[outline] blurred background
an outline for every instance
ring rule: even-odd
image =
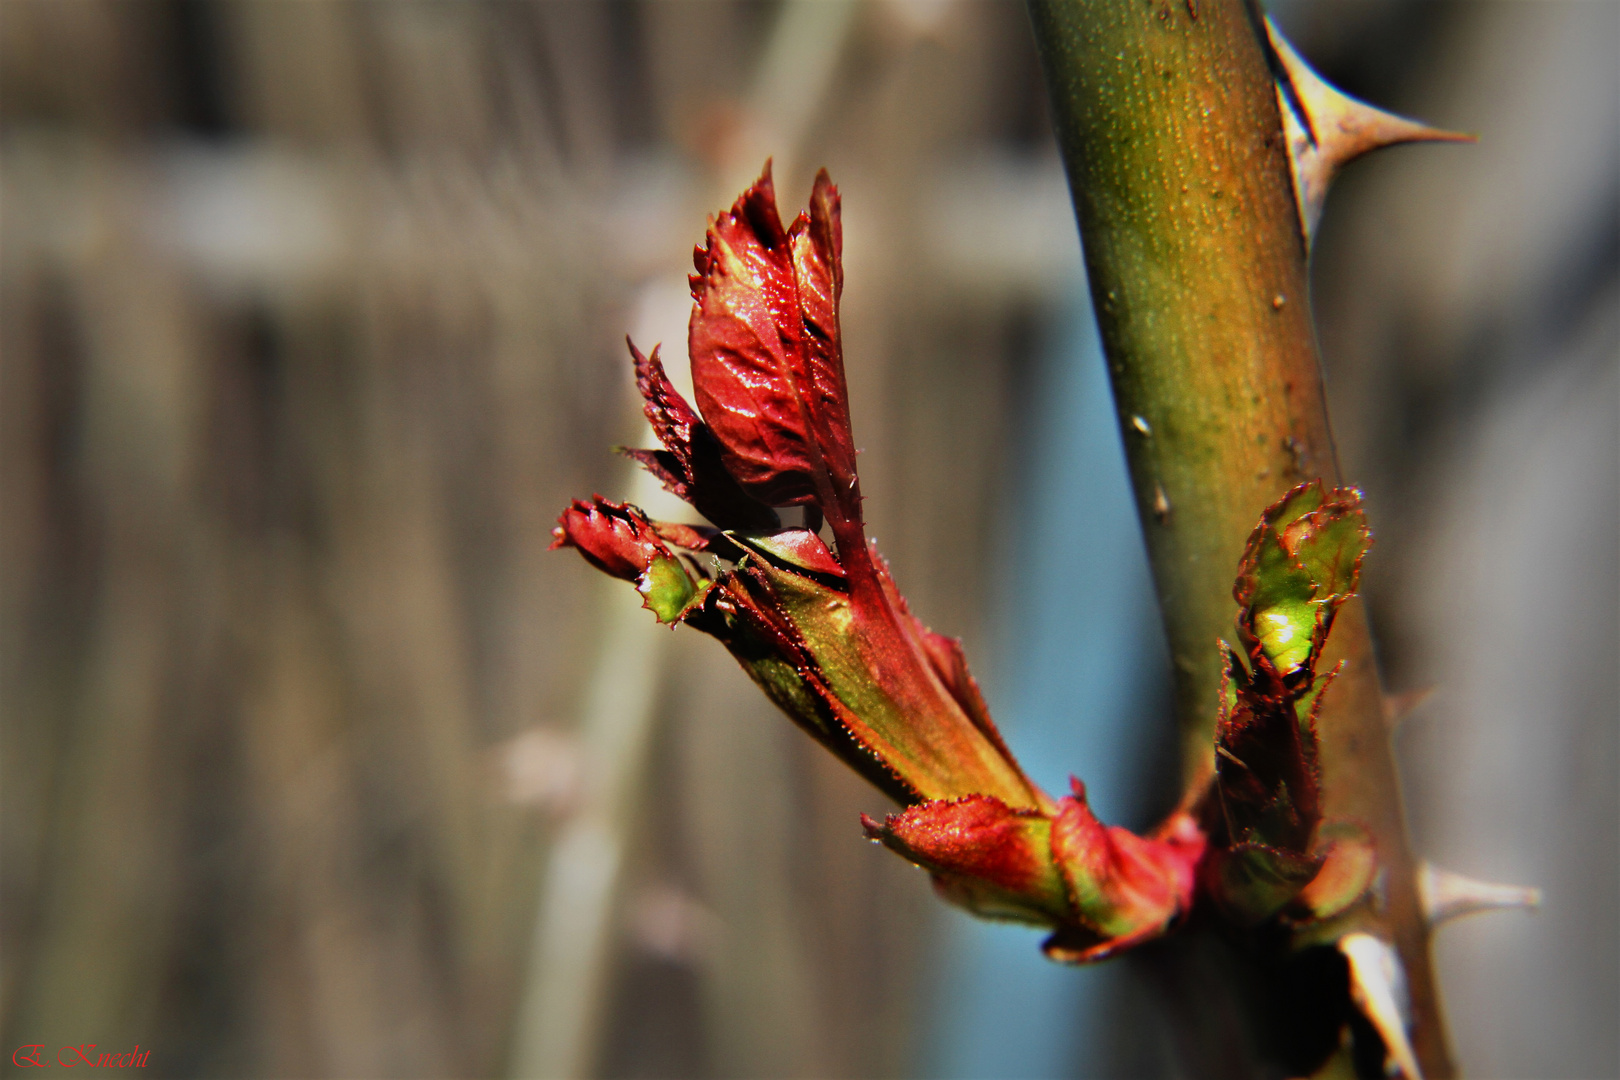
[[[886,805],[782,719],[712,641],[655,627],[629,590],[546,545],[565,500],[596,491],[670,511],[609,447],[645,441],[622,337],[683,357],[689,248],[771,154],[785,210],[826,164],[846,196],[845,342],[871,530],[923,620],[962,638],[1012,745],[1043,785],[1083,774],[1103,817],[1142,827],[1173,795],[1164,657],[1026,15],[1010,0],[463,2],[232,0],[2,0],[0,26],[0,1060],[24,1043],[151,1049],[150,1074],[183,1077],[1033,1077],[1174,1075],[1151,1001],[1126,964],[1076,971],[1045,964],[1032,931],[979,924],[934,902],[923,874],[862,841],[857,815]],[[1301,0],[1272,7],[1302,52],[1350,93],[1482,138],[1478,146],[1399,148],[1352,166],[1329,203],[1317,247],[1315,297],[1344,474],[1365,487],[1379,538],[1366,583],[1391,690],[1438,687],[1397,734],[1418,849],[1466,875],[1542,886],[1543,909],[1475,917],[1441,931],[1437,953],[1461,1060],[1474,1076],[1607,1076],[1620,1070],[1620,740],[1620,385],[1620,7],[1605,0]]]

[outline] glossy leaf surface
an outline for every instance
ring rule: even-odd
[[[691,289],[696,306],[688,329],[696,404],[720,442],[727,469],[754,498],[773,506],[816,504],[829,518],[859,521],[860,507],[838,322],[842,236],[838,193],[824,171],[818,174],[808,210],[784,231],[777,208],[769,164],[760,179],[708,228],[706,247],[695,250]]]
[[[973,794],[989,794],[1018,809],[1040,805],[1033,787],[1001,745],[990,739],[964,710],[930,666],[920,624],[903,612],[885,628],[901,646],[873,660],[874,644],[860,629],[862,622],[887,617],[887,609],[865,613],[855,595],[804,573],[762,559],[748,561],[745,585],[753,599],[783,616],[826,687],[853,716],[849,722],[859,741],[888,765],[923,800],[954,799]]]
[[[627,340],[634,361],[637,386],[644,398],[644,412],[664,450],[629,449],[622,451],[656,475],[669,491],[686,501],[721,529],[769,532],[781,527],[777,513],[745,492],[723,464],[721,446],[710,429],[673,386],[661,364],[658,347],[647,357]]]

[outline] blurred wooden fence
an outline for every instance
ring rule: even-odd
[[[977,280],[929,239],[938,160],[988,144],[1027,158],[1047,138],[1021,10],[1014,5],[452,4],[7,2],[0,17],[4,123],[3,200],[4,641],[3,1019],[9,1042],[149,1047],[163,1075],[488,1076],[546,1061],[613,1075],[893,1075],[904,1071],[932,901],[915,872],[859,842],[857,814],[884,804],[782,722],[720,651],[681,632],[642,653],[657,666],[647,722],[625,753],[625,869],[605,898],[608,949],[558,985],[601,994],[564,1059],[514,1029],[549,974],[531,948],[551,856],[601,747],[575,736],[615,606],[636,602],[548,544],[551,519],[571,495],[629,494],[627,471],[607,448],[640,438],[621,337],[640,320],[681,356],[680,275],[704,222],[775,151],[784,204],[797,204],[816,165],[828,163],[848,194],[851,378],[874,531],[921,612],[939,628],[974,636],[1026,326],[1042,285],[1040,258],[1001,281]]]

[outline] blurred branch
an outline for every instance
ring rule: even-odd
[[[614,613],[603,635],[580,724],[589,775],[580,808],[565,826],[550,852],[544,877],[526,989],[518,1014],[511,1077],[577,1077],[589,1075],[595,1065],[624,879],[623,858],[632,841],[652,736],[666,637],[648,628],[646,612],[626,604],[615,588],[608,606]],[[851,0],[789,0],[780,10],[740,128],[726,141],[710,205],[720,205],[738,185],[731,177],[757,170],[764,154],[775,153],[780,166],[798,152],[824,100],[853,23],[856,6]],[[632,464],[626,477],[637,505],[649,505],[663,494],[656,480]]]
[[[585,774],[578,805],[553,842],[541,883],[542,895],[533,937],[525,993],[515,1018],[515,1042],[509,1074],[515,1077],[583,1077],[591,1074],[609,977],[624,858],[637,820],[667,643],[664,634],[650,633],[645,611],[624,601],[617,588],[601,605],[610,612],[580,718]],[[638,503],[656,493],[657,482],[639,470],[636,482]]]

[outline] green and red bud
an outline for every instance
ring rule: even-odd
[[[1254,925],[1280,914],[1295,919],[1323,918],[1348,906],[1365,892],[1377,868],[1370,835],[1356,823],[1322,821],[1317,729],[1322,698],[1338,669],[1317,675],[1317,666],[1337,611],[1356,590],[1362,559],[1372,540],[1354,488],[1326,490],[1319,481],[1299,485],[1266,510],[1247,544],[1233,592],[1239,607],[1236,630],[1243,654],[1222,643],[1225,658],[1221,708],[1216,731],[1216,793],[1220,814],[1219,834],[1205,873],[1207,888],[1228,917],[1241,924]]]
[[[1191,909],[1206,839],[1190,814],[1176,814],[1153,837],[1143,838],[1117,826],[1105,826],[1091,813],[1080,781],[1074,780],[1072,795],[1060,799],[1052,812],[1011,808],[988,795],[925,803],[879,822],[863,816],[868,836],[928,870],[943,898],[982,916],[1046,926],[1054,931],[1043,947],[1051,958],[1074,963],[1094,962],[1164,933]]]
[[[596,494],[589,502],[577,499],[560,515],[550,548],[575,547],[590,564],[611,576],[635,582],[658,556],[673,557],[643,512],[633,505],[615,503]]]
[[[711,584],[697,581],[665,541],[672,539],[689,547],[704,542],[703,534],[693,527],[651,522],[641,510],[633,505],[615,503],[598,495],[589,502],[577,499],[559,518],[551,548],[574,547],[595,567],[614,577],[634,582],[646,608],[652,611],[660,622],[674,624],[702,599]]]

